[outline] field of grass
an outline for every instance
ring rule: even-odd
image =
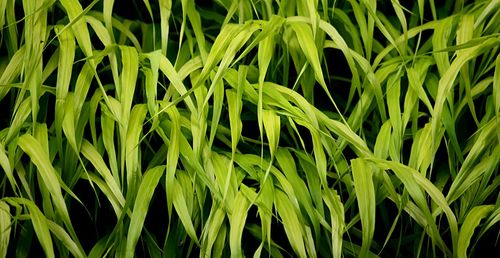
[[[0,0],[0,257],[10,257],[348,257],[478,257],[486,251],[500,250],[500,54],[500,0],[457,1],[298,0],[133,1],[96,0]]]

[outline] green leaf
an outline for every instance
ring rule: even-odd
[[[242,240],[243,229],[245,225],[248,214],[250,203],[244,195],[240,192],[238,192],[234,200],[232,208],[232,212],[229,216],[230,227],[229,238],[229,243],[232,257],[243,257],[243,251],[241,246]]]
[[[36,204],[29,200],[22,198],[5,198],[4,200],[14,205],[23,205],[27,207],[29,212],[29,217],[33,225],[33,227],[46,257],[50,258],[55,257],[54,248],[51,235],[49,230],[48,221],[41,211],[36,205]]]
[[[83,156],[89,160],[104,180],[105,184],[110,190],[114,199],[116,199],[122,207],[125,205],[125,200],[118,184],[113,177],[110,170],[106,165],[102,157],[92,144],[87,141],[83,140],[81,148],[81,152]]]
[[[274,155],[277,149],[279,143],[280,135],[280,131],[281,127],[280,122],[280,118],[273,110],[269,110],[265,109],[262,114],[263,123],[267,138],[268,139],[271,156],[272,157],[274,157]]]
[[[355,159],[351,161],[352,169],[352,174],[354,182],[354,187],[358,204],[362,228],[362,244],[359,256],[362,257],[367,255],[371,246],[373,239],[375,228],[375,210],[376,206],[375,197],[375,191],[372,177],[373,173],[371,166],[361,159]]]
[[[217,206],[218,205],[213,204],[211,210],[203,231],[203,240],[201,243],[201,249],[205,256],[210,256],[212,253],[212,249],[214,246],[215,242],[223,224],[226,214],[222,208]]]
[[[331,241],[332,257],[338,258],[342,256],[342,245],[343,241],[342,241],[345,230],[344,206],[339,197],[337,193],[334,190],[328,189],[324,191],[323,196],[324,200],[330,211],[331,221]]]
[[[288,196],[280,190],[275,190],[275,205],[284,227],[286,235],[292,247],[296,254],[300,257],[307,257],[304,243],[304,239],[305,233],[302,227],[303,223],[300,219]]]
[[[142,130],[142,125],[144,121],[147,111],[147,106],[143,104],[134,105],[130,114],[130,118],[127,131],[127,134],[125,138],[126,143],[125,147],[126,159],[125,161],[127,170],[127,184],[130,190],[136,187],[137,180],[139,180],[141,176],[140,174],[141,168],[140,142],[139,140]]]
[[[166,111],[170,118],[172,123],[170,134],[170,142],[168,148],[166,163],[166,188],[167,206],[169,217],[171,217],[172,211],[172,203],[174,202],[175,196],[177,193],[174,191],[175,187],[174,183],[175,179],[175,175],[179,158],[180,146],[181,142],[180,141],[181,133],[180,128],[180,115],[178,111],[175,107],[170,107]]]
[[[61,187],[59,180],[55,173],[57,173],[50,162],[49,155],[43,148],[40,142],[32,136],[27,134],[25,134],[18,138],[18,146],[27,154],[38,169],[38,172],[51,196],[56,209],[57,214],[62,218],[67,227],[72,228],[68,210],[62,194]]]
[[[54,236],[61,241],[64,245],[64,247],[68,249],[74,257],[80,258],[87,257],[84,252],[82,248],[79,247],[79,246],[69,235],[63,228],[54,222],[50,220],[47,220],[48,226],[48,227]]]
[[[181,186],[178,181],[174,178],[174,192],[177,193],[173,195],[173,204],[176,211],[180,220],[184,227],[187,233],[191,238],[198,246],[200,245],[195,230],[192,219],[192,217],[186,204],[186,199]]]
[[[153,196],[153,194],[165,170],[165,166],[158,166],[146,171],[146,172],[142,181],[140,185],[134,202],[134,206],[131,217],[130,224],[127,235],[126,251],[127,257],[134,257],[135,249],[138,240],[143,229],[144,222],[149,208],[149,204]]]
[[[481,220],[482,219],[487,216],[495,209],[495,205],[480,205],[482,206],[477,206],[471,209],[468,213],[460,229],[458,238],[458,242],[457,257],[461,258],[468,257],[467,252],[467,248],[469,247],[470,241],[473,237],[474,231],[478,226]]]
[[[242,104],[241,96],[238,96],[234,90],[226,90],[226,97],[228,104],[229,119],[231,131],[231,147],[233,155],[236,151],[237,145],[241,136],[242,128],[241,114]]]
[[[11,236],[11,222],[12,224],[11,217],[10,208],[7,203],[1,200],[0,201],[0,257],[4,258],[7,255],[9,243]]]

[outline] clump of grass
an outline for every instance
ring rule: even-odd
[[[193,0],[136,3],[136,9],[117,1],[4,1],[0,2],[0,106],[4,112],[0,121],[0,257],[44,255],[48,257],[220,256],[377,257],[403,257],[412,256],[455,257],[475,256],[498,245],[500,121],[499,1],[385,2],[372,0],[358,1],[216,1],[198,6]]]

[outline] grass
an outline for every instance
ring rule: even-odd
[[[500,1],[380,1],[372,0],[320,1],[220,0],[196,3],[192,0],[176,1],[86,1],[66,0],[25,1],[5,0],[0,3],[0,166],[0,257],[105,257],[269,256],[276,257],[474,257],[499,248],[500,76]]]

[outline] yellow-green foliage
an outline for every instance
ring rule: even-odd
[[[277,0],[154,1],[0,0],[0,257],[190,257],[271,257],[455,257],[478,256],[498,246],[499,213],[500,111],[500,0],[477,1]]]

